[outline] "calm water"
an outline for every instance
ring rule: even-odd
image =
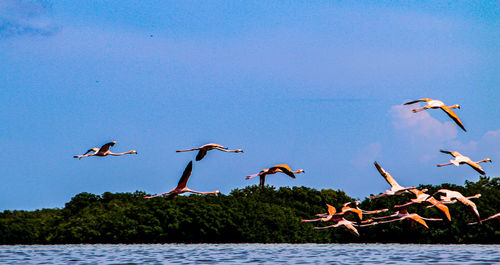
[[[389,264],[410,264],[423,263],[446,264],[500,264],[500,245],[411,245],[389,244],[188,244],[147,244],[143,245],[55,245],[15,246],[0,246],[0,263],[11,264],[265,264],[368,264],[372,263]]]

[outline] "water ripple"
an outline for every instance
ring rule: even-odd
[[[500,261],[500,245],[425,245],[403,244],[153,244],[131,245],[118,244],[116,245],[98,244],[96,245],[32,245],[0,246],[0,263],[7,264],[25,264],[29,263],[44,264],[153,264],[420,264],[492,264]]]

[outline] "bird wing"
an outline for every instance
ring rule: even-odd
[[[261,175],[268,171],[268,169],[264,170],[263,170],[256,174],[254,174],[246,176],[246,180],[251,179],[249,178],[253,178]]]
[[[423,98],[425,99],[420,99],[412,101],[405,103],[404,104],[404,105],[408,105],[420,102],[426,102],[431,99]]]
[[[90,149],[83,154],[84,155],[85,155],[91,152],[95,152],[94,151],[93,149]]]
[[[336,211],[335,207],[328,204],[326,204],[328,208],[328,213],[329,215],[333,215],[337,212]]]
[[[377,195],[372,195],[371,194],[370,199],[374,199],[386,196],[388,196],[387,193],[381,193]]]
[[[357,230],[353,225],[354,224],[348,223],[344,223],[344,226],[349,229],[351,233],[352,233],[358,237],[360,236],[358,231]]]
[[[475,203],[465,197],[457,197],[455,198],[463,204],[467,206],[474,207],[476,207]]]
[[[271,168],[271,169],[275,168],[279,169],[284,173],[289,176],[293,178],[296,178],[290,167],[287,165],[276,165]]]
[[[105,153],[109,151],[110,147],[114,146],[116,142],[114,141],[112,142],[110,142],[105,144],[100,148],[98,152],[101,153]]]
[[[213,143],[208,143],[210,144],[206,144],[198,148],[202,149],[209,148],[207,147],[214,148],[218,148],[227,149],[227,148],[221,145]]]
[[[186,187],[187,182],[192,172],[192,167],[193,163],[191,160],[186,167],[178,183],[177,188],[182,188]]]
[[[406,218],[409,218],[422,225],[428,229],[429,228],[425,221],[417,214],[411,214]]]
[[[208,152],[204,149],[200,149],[196,157],[196,161],[199,161],[204,158],[207,153]]]
[[[467,131],[466,130],[463,125],[461,121],[458,116],[458,115],[455,114],[448,106],[444,105],[440,107],[450,118],[454,120],[457,125],[465,131]]]
[[[345,209],[345,212],[349,212],[353,213],[353,214],[359,223],[362,219],[362,211],[358,209],[352,208],[348,208],[350,209]]]
[[[485,175],[486,174],[485,172],[480,165],[472,161],[467,161],[465,162],[475,170],[481,174],[481,175]]]
[[[392,187],[396,186],[400,186],[389,173],[382,168],[377,162],[374,162],[374,163],[376,167],[379,172],[391,186]]]
[[[441,148],[440,152],[447,154],[449,154],[453,156],[454,157],[456,157],[461,154],[457,153],[459,152],[454,151],[450,151],[442,150]]]
[[[429,197],[427,200],[427,201],[435,206],[444,213],[449,221],[451,221],[451,218],[448,207],[434,198],[435,197]]]

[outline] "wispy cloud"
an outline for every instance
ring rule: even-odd
[[[391,108],[390,112],[393,119],[393,124],[396,129],[403,131],[413,139],[416,137],[428,139],[433,139],[440,142],[448,141],[456,138],[457,134],[457,130],[456,126],[451,120],[443,123],[432,117],[428,111],[425,111],[417,113],[412,113],[413,106],[396,105]]]
[[[49,18],[48,14],[51,8],[51,4],[47,1],[41,0],[5,0],[0,3],[0,39],[23,35],[40,36],[49,36],[58,32],[60,28]]]
[[[394,127],[403,141],[411,142],[412,150],[418,154],[417,156],[420,161],[425,162],[435,159],[439,153],[435,151],[445,147],[446,143],[456,139],[458,131],[455,124],[451,121],[447,121],[443,123],[432,117],[430,112],[434,112],[431,114],[441,114],[446,115],[443,113],[435,113],[437,110],[424,111],[417,113],[412,112],[412,106],[396,105],[389,110],[392,117],[392,122]]]

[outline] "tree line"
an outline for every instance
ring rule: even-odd
[[[405,221],[358,228],[361,237],[357,238],[349,233],[344,227],[325,230],[313,230],[314,225],[322,226],[327,223],[302,223],[301,219],[313,218],[315,214],[326,212],[325,203],[333,205],[339,210],[343,203],[355,200],[342,191],[329,189],[316,190],[306,187],[286,187],[276,188],[268,186],[262,189],[257,186],[250,186],[232,191],[227,195],[222,194],[202,196],[198,195],[180,196],[172,200],[164,198],[144,199],[147,194],[140,191],[132,193],[106,193],[99,195],[84,192],[76,195],[61,209],[46,209],[31,211],[13,211],[7,210],[0,213],[0,244],[59,244],[82,243],[282,243],[368,243],[372,242],[395,243],[500,243],[500,224],[494,220],[478,225],[466,225],[475,220],[466,207],[458,203],[449,205],[452,221],[440,221],[428,222],[430,229]],[[467,197],[480,192],[481,198],[474,200],[483,219],[500,211],[500,178],[481,177],[477,182],[466,181],[463,186],[451,184],[433,185],[419,185],[419,189],[427,188],[429,195],[442,188],[459,191]],[[391,206],[408,202],[413,196],[409,194],[400,196],[392,196],[371,200],[367,198],[360,203],[360,208],[367,210],[389,208],[389,212],[378,214],[378,216],[389,215],[395,211]],[[415,212],[422,216],[444,218],[436,208],[428,208],[423,204],[415,204],[408,207],[409,212]]]

